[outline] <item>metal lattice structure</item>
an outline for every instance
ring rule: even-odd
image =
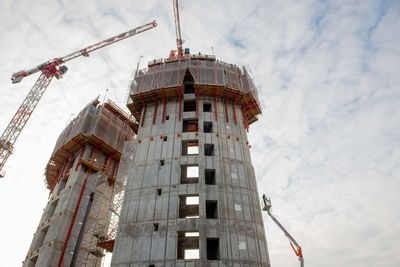
[[[38,79],[22,103],[0,138],[0,173],[3,168],[7,160],[14,150],[14,145],[16,141],[43,95],[50,83],[53,77],[61,79],[68,69],[63,63],[82,56],[87,57],[93,52],[102,48],[156,27],[157,23],[154,21],[131,30],[117,35],[85,48],[62,57],[57,58],[50,60],[30,69],[17,72],[13,74],[11,79],[13,83],[18,83],[25,77],[38,72],[42,72]]]

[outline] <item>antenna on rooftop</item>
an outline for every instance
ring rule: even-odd
[[[103,103],[104,103],[108,93],[108,89],[106,89],[105,94],[103,99]]]

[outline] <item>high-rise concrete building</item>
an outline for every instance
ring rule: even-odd
[[[97,99],[85,107],[75,119],[71,121],[59,137],[46,169],[45,173],[47,186],[50,191],[49,201],[45,208],[27,255],[23,263],[25,267],[84,266],[101,266],[106,251],[112,251],[118,220],[118,209],[121,204],[126,179],[127,159],[131,153],[129,145],[125,146],[124,157],[121,158],[124,144],[133,138],[137,127],[128,115],[110,101],[100,105]]]
[[[112,260],[112,267],[142,266],[270,266],[268,252],[254,170],[251,160],[247,133],[249,125],[256,121],[261,111],[256,88],[247,70],[218,60],[213,55],[192,55],[186,51],[183,57],[155,60],[149,63],[148,68],[137,72],[132,84],[128,106],[132,114],[139,123],[138,133],[133,142],[132,160],[128,172],[128,178]]]

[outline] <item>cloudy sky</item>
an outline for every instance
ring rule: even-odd
[[[199,1],[181,0],[182,31],[186,46],[193,52],[212,53],[212,46],[218,59],[240,65],[250,66],[264,104],[263,115],[251,128],[249,138],[260,191],[272,197],[274,213],[303,246],[307,266],[369,266],[398,267],[400,260],[398,241],[400,237],[400,109],[400,1],[312,1],[257,0],[239,1],[205,0]],[[52,82],[17,142],[14,155],[6,162],[6,178],[0,179],[0,267],[19,266],[26,254],[48,196],[44,183],[43,173],[56,139],[67,123],[71,114],[76,114],[92,99],[108,90],[108,97],[122,106],[126,101],[128,84],[141,54],[143,68],[150,59],[166,57],[175,44],[175,36],[171,1],[41,0],[0,0],[0,131],[3,131],[39,75],[34,75],[13,86],[10,81],[12,73],[63,55],[155,19],[160,24],[157,28],[94,53],[91,57],[76,59],[68,63],[69,71],[62,80]],[[272,266],[298,266],[298,262],[284,236],[266,215],[265,223]]]

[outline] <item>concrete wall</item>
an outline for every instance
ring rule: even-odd
[[[105,216],[108,212],[108,208],[107,204],[104,200],[111,197],[112,193],[112,189],[105,180],[107,179],[98,173],[91,173],[86,171],[83,166],[79,164],[80,152],[74,155],[73,163],[70,169],[66,181],[60,181],[56,186],[45,208],[27,255],[23,265],[25,267],[44,266],[49,267],[57,266],[63,250],[64,244],[73,216],[85,178],[87,177],[87,183],[80,203],[75,221],[64,255],[64,265],[69,267],[82,225],[83,218],[86,211],[90,193],[95,192],[94,200],[89,215],[79,253],[77,266],[101,266],[101,258],[93,256],[90,251],[96,250],[97,243],[93,235],[94,227],[100,222],[107,223]],[[92,152],[93,147],[87,145],[83,154],[83,158],[89,160]],[[96,158],[100,158],[104,157],[101,151],[97,151]]]
[[[147,104],[144,125],[140,127],[134,143],[134,154],[128,174],[125,197],[120,217],[120,225],[116,240],[112,261],[113,267],[145,266],[269,266],[269,259],[255,175],[251,161],[246,132],[243,126],[241,109],[236,106],[237,124],[235,124],[232,103],[228,104],[229,122],[226,121],[224,102],[217,100],[217,119],[214,113],[216,107],[213,99],[199,98],[198,132],[182,133],[182,120],[179,120],[179,101],[168,100],[166,110],[169,119],[162,123],[162,103],[158,105],[156,121],[153,125],[154,104]],[[185,195],[199,195],[199,218],[179,218],[180,198]],[[199,164],[199,179],[197,183],[181,184],[181,165]],[[178,244],[192,245],[197,243],[199,250],[199,259],[178,259]],[[217,260],[207,260],[207,238],[219,238],[219,254]],[[182,143],[186,140],[199,140],[199,155],[182,156]],[[206,219],[206,200],[217,200],[218,216],[214,219]],[[198,242],[178,241],[178,232],[189,232],[199,232]],[[215,184],[211,185],[205,183],[205,169],[215,169]],[[204,156],[204,144],[214,144],[214,156]],[[203,121],[213,122],[213,133],[203,133]],[[211,103],[213,112],[203,112],[203,102]],[[183,119],[196,118],[196,112],[183,112]],[[194,95],[186,94],[185,99],[194,99]],[[160,160],[165,161],[162,167]],[[154,228],[158,223],[158,231]]]

